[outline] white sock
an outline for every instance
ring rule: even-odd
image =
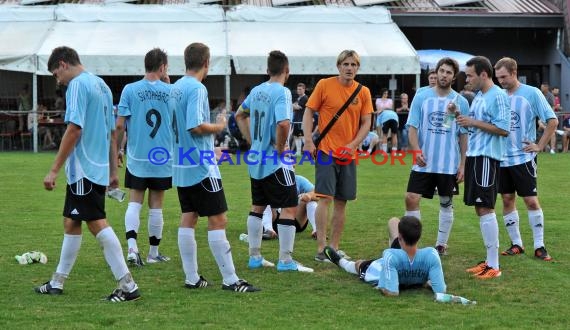
[[[517,210],[515,210],[503,216],[504,223],[512,244],[515,244],[523,248],[523,245],[519,227],[519,215]]]
[[[105,259],[110,267],[113,274],[116,280],[118,281],[122,278],[129,273],[129,271],[124,258],[122,248],[120,242],[118,238],[114,232],[111,227],[106,227],[97,234],[96,237],[97,240],[103,249],[103,252]]]
[[[221,273],[223,278],[223,283],[228,284],[232,284],[238,281],[239,279],[236,274],[232,256],[231,252],[231,248],[229,243],[226,237],[226,233],[223,229],[221,230],[212,230],[208,231],[208,241],[210,249],[215,258],[216,262]]]
[[[489,266],[495,269],[499,269],[498,254],[499,245],[498,234],[498,225],[495,213],[490,213],[480,217],[480,226],[483,238],[484,243],[487,251],[487,255],[486,259],[488,266]]]
[[[350,261],[344,258],[341,258],[339,261],[339,266],[347,272],[353,274],[357,274],[355,263],[354,261]]]
[[[382,143],[381,146],[382,150],[386,153],[387,153],[388,147],[387,142],[386,144]]]
[[[138,287],[134,281],[132,277],[131,273],[127,273],[126,275],[121,278],[118,282],[119,286],[123,291],[128,292],[132,292],[136,289],[138,289]]]
[[[149,242],[150,246],[149,251],[149,256],[154,257],[158,256],[158,247],[160,243],[162,236],[163,227],[164,225],[162,209],[149,209],[148,222]]]
[[[186,277],[186,283],[190,284],[194,284],[198,282],[200,278],[198,274],[197,255],[197,246],[195,238],[195,232],[193,228],[179,228],[178,233],[178,244],[184,272]]]
[[[137,235],[139,230],[140,224],[140,212],[143,205],[135,202],[129,202],[127,209],[125,213],[125,232],[134,231]],[[136,238],[131,238],[127,239],[128,249],[138,253],[138,248]]]
[[[267,206],[265,210],[264,211],[262,219],[263,227],[266,230],[273,230],[272,223],[273,218],[272,220],[273,215],[272,210],[270,206]]]
[[[296,230],[295,225],[288,225],[278,224],[279,236],[279,260],[286,263],[292,261],[292,256],[294,245]],[[284,220],[294,221],[296,220],[285,219],[281,219]]]
[[[307,217],[310,224],[313,232],[316,232],[317,229],[316,224],[315,214],[317,206],[318,205],[316,201],[311,201],[306,204]]]
[[[247,219],[248,238],[249,246],[249,256],[260,256],[261,254],[260,250],[261,248],[262,235],[263,231],[263,226],[261,216],[262,215],[251,212],[250,213]]]
[[[448,207],[440,207],[439,218],[439,228],[438,232],[436,245],[446,245],[448,241],[451,229],[453,224],[454,218],[453,205]]]
[[[57,288],[63,289],[63,284],[65,280],[71,271],[77,258],[81,245],[82,239],[82,235],[76,235],[64,234],[60,255],[60,259],[55,272],[50,283],[52,287]]]
[[[420,220],[421,220],[421,215],[420,210],[416,210],[418,211],[405,211],[405,216],[411,216],[415,217]]]
[[[528,213],[529,223],[531,227],[533,233],[534,243],[534,248],[535,250],[539,248],[544,246],[544,217],[542,209],[536,210],[529,210]]]
[[[392,147],[391,150],[394,154],[395,153],[397,152],[397,147]]]
[[[301,154],[302,152],[302,137],[295,137],[296,152],[297,154]]]

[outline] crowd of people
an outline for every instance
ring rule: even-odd
[[[430,85],[418,90],[409,105],[406,93],[401,95],[401,106],[395,109],[385,90],[374,106],[370,90],[355,80],[361,65],[359,53],[344,49],[337,57],[338,75],[319,80],[309,97],[305,96],[306,86],[298,83],[296,102],[286,85],[290,69],[287,55],[275,49],[267,57],[268,80],[254,87],[243,99],[234,117],[237,128],[250,149],[248,167],[251,189],[251,206],[245,220],[249,250],[248,269],[274,267],[279,272],[315,272],[293,259],[296,233],[311,225],[316,242],[315,262],[330,262],[376,286],[386,295],[397,295],[402,288],[427,284],[436,293],[445,293],[446,287],[440,258],[448,253],[448,242],[454,218],[454,196],[459,194],[459,183],[464,183],[464,204],[475,208],[486,252],[485,260],[466,270],[482,280],[500,277],[498,224],[495,208],[497,193],[502,195],[503,217],[512,245],[500,254],[511,256],[524,253],[515,201],[516,193],[525,203],[533,236],[535,258],[547,261],[552,259],[545,247],[543,214],[537,196],[536,154],[548,144],[558,124],[553,108],[539,89],[520,83],[517,78],[517,62],[511,58],[502,58],[494,66],[483,56],[474,57],[466,63],[467,84],[475,94],[472,102],[451,88],[459,72],[458,62],[451,58],[441,58],[430,78]],[[221,174],[217,164],[202,161],[203,152],[215,153],[214,138],[227,129],[228,119],[224,104],[212,112],[208,102],[208,91],[203,83],[210,67],[210,50],[204,43],[191,43],[184,51],[185,75],[175,82],[169,82],[167,53],[156,47],[144,56],[145,76],[139,81],[126,85],[122,92],[115,121],[111,91],[103,80],[85,70],[76,51],[64,46],[54,49],[48,61],[48,69],[59,83],[67,86],[66,130],[52,166],[44,179],[45,189],[53,190],[59,172],[66,161],[66,193],[63,210],[64,233],[59,262],[50,280],[34,289],[41,294],[61,294],[81,248],[83,220],[101,246],[117,285],[107,299],[112,302],[136,301],[141,295],[128,266],[143,267],[147,264],[169,262],[171,258],[159,252],[164,225],[162,209],[165,192],[176,185],[181,214],[177,238],[186,289],[203,289],[211,284],[198,270],[196,227],[200,217],[207,217],[208,245],[222,277],[221,289],[236,292],[256,292],[262,290],[237,275],[226,231],[228,208]],[[364,145],[370,150],[378,146],[386,153],[387,142],[374,133],[373,113],[383,136],[391,135],[393,153],[397,151],[397,134],[401,127],[398,114],[408,114],[405,125],[409,149],[421,151],[409,175],[403,217],[389,220],[390,245],[378,260],[353,260],[340,249],[346,221],[347,202],[357,198],[357,168],[355,159]],[[125,185],[129,190],[129,202],[124,218],[127,255],[124,259],[121,243],[106,219],[104,198],[107,187],[118,188],[118,155],[125,139],[126,164]],[[433,199],[437,191],[440,205],[438,233],[434,247],[417,248],[422,231],[420,205],[421,198]],[[290,160],[260,161],[265,154],[287,154],[292,145],[315,160],[315,184],[297,175]],[[261,247],[264,234],[264,212],[269,212],[270,228],[279,240],[276,264],[265,258]],[[137,243],[141,210],[148,189],[148,253],[144,259]],[[172,157],[150,159],[150,151],[158,148]],[[535,120],[545,123],[544,134],[537,141]],[[501,86],[493,84],[493,74]]]

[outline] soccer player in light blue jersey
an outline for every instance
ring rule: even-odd
[[[382,133],[382,142],[381,147],[384,152],[387,152],[387,148],[388,133],[391,137],[391,146],[392,152],[396,152],[398,145],[398,137],[397,137],[399,122],[398,116],[395,111],[387,109],[379,111],[376,121],[377,127]]]
[[[516,197],[515,192],[522,197],[527,208],[529,224],[533,233],[535,257],[547,261],[553,260],[545,248],[544,239],[544,216],[537,195],[537,169],[536,156],[546,145],[558,126],[557,117],[541,91],[539,89],[519,82],[517,76],[517,63],[514,59],[506,57],[499,60],[495,65],[495,75],[499,83],[507,92],[510,99],[511,113],[510,132],[505,156],[501,162],[499,174],[500,178],[499,187],[503,202],[503,216],[505,225],[511,241],[511,247],[501,253],[505,255],[515,255],[525,253],[519,228],[519,216],[515,203]],[[535,145],[536,135],[536,119],[548,124],[540,140]]]
[[[458,183],[463,182],[464,174],[465,155],[467,146],[467,130],[456,124],[455,119],[446,126],[444,121],[449,111],[453,111],[452,116],[460,114],[467,115],[469,111],[468,101],[450,87],[459,73],[459,66],[456,60],[448,57],[441,59],[436,65],[437,83],[435,87],[426,89],[415,96],[411,108],[407,123],[409,131],[408,137],[411,150],[422,150],[418,156],[410,174],[405,201],[406,205],[406,215],[421,219],[420,208],[420,201],[422,197],[432,199],[437,188],[440,202],[438,234],[435,247],[440,255],[445,255],[447,251],[447,244],[454,219],[453,206],[453,195],[458,195]]]
[[[508,97],[504,91],[494,84],[492,79],[493,68],[489,60],[482,56],[477,56],[466,62],[466,81],[473,89],[478,91],[471,105],[469,115],[461,115],[457,117],[457,123],[461,126],[467,128],[469,133],[464,176],[465,186],[464,201],[467,206],[475,206],[476,213],[479,217],[483,241],[487,251],[486,260],[466,270],[479,278],[487,279],[501,276],[498,258],[499,253],[498,226],[496,215],[494,209],[496,200],[499,177],[499,164],[505,154],[510,127],[510,109]]]
[[[119,285],[106,299],[112,302],[123,302],[140,298],[138,287],[134,281],[124,259],[120,241],[106,220],[105,205],[105,192],[107,186],[117,188],[118,184],[112,94],[109,88],[102,79],[86,71],[80,61],[79,56],[74,49],[63,46],[53,49],[48,61],[48,69],[60,84],[68,86],[66,93],[67,109],[65,116],[67,127],[51,169],[44,179],[44,187],[48,190],[54,190],[58,173],[64,162],[67,179],[66,195],[63,213],[64,219],[64,235],[59,263],[56,270],[53,274],[51,280],[35,288],[36,293],[55,295],[63,293],[63,285],[71,271],[78,255],[82,240],[82,221],[86,222],[89,229],[101,246],[105,259]]]
[[[198,273],[197,252],[197,245],[195,237],[195,229],[200,216],[208,217],[208,243],[223,279],[222,289],[238,292],[254,292],[260,290],[247,282],[237,277],[229,243],[226,237],[227,206],[219,169],[214,158],[214,136],[226,127],[226,116],[218,115],[215,123],[211,124],[207,89],[201,82],[207,77],[210,61],[210,50],[204,43],[191,43],[184,51],[186,74],[171,87],[171,106],[173,111],[174,147],[173,182],[177,189],[182,214],[178,234],[178,244],[185,277],[185,287],[192,289],[208,287],[208,281]]]
[[[145,56],[145,75],[143,79],[125,86],[122,93],[118,107],[117,132],[119,147],[121,142],[125,128],[128,124],[127,145],[127,165],[125,177],[125,187],[130,188],[130,197],[125,216],[125,228],[128,247],[127,261],[136,266],[144,266],[138,250],[137,239],[140,223],[140,212],[144,201],[145,191],[149,190],[148,201],[149,205],[148,220],[149,252],[147,258],[147,263],[167,262],[170,258],[160,254],[158,250],[164,226],[162,207],[165,191],[171,188],[172,164],[170,155],[172,154],[172,120],[169,108],[170,90],[170,85],[162,81],[169,81],[167,70],[168,65],[167,54],[158,47],[149,51]],[[160,156],[148,153],[158,148],[164,151]]]
[[[328,259],[347,272],[359,276],[362,281],[372,284],[386,296],[398,296],[401,289],[430,286],[434,293],[446,293],[446,286],[441,261],[438,253],[433,247],[419,248],[417,245],[422,233],[422,226],[420,220],[412,216],[405,216],[400,219],[396,218],[391,218],[388,223],[390,235],[391,248],[384,250],[381,258],[373,260],[364,260],[350,261],[340,256],[330,245],[325,248],[324,252]]]
[[[305,267],[292,259],[296,229],[295,224],[295,217],[298,203],[295,177],[292,167],[292,162],[284,161],[284,152],[288,150],[288,144],[291,127],[292,113],[291,92],[284,86],[289,76],[289,64],[287,56],[280,51],[275,50],[270,52],[267,61],[267,72],[269,76],[269,80],[253,88],[236,113],[236,120],[242,134],[251,146],[247,158],[248,167],[251,183],[252,206],[247,220],[249,251],[250,258],[247,266],[252,269],[259,268],[271,264],[266,262],[261,254],[261,244],[263,228],[262,217],[265,208],[269,205],[274,209],[281,208],[281,213],[277,223],[279,235],[279,260],[277,264],[277,271],[290,271],[313,272],[311,268]]]

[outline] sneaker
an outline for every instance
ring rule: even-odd
[[[338,266],[339,264],[340,259],[342,258],[332,247],[328,246],[327,245],[323,251],[323,254],[333,263]]]
[[[294,271],[310,273],[314,272],[313,268],[306,267],[299,263],[293,260],[289,262],[284,262],[280,260],[277,265],[277,271],[281,272],[290,271]]]
[[[550,152],[550,154],[555,154],[556,153],[554,149],[551,149]]]
[[[119,302],[132,301],[140,299],[140,296],[138,288],[136,286],[134,290],[130,292],[126,292],[119,288],[115,289],[106,299],[107,301],[114,302]]]
[[[148,264],[152,264],[157,263],[170,261],[170,257],[169,257],[162,255],[159,253],[156,257],[148,256],[147,257],[147,262]]]
[[[348,260],[352,259],[351,257],[346,254],[343,250],[338,250],[337,252],[341,258],[347,259]]]
[[[256,287],[255,287],[247,282],[247,281],[241,279],[239,280],[233,284],[229,285],[225,284],[222,284],[222,289],[224,290],[228,290],[238,292],[252,292],[261,291],[261,289]]]
[[[510,256],[512,256],[520,254],[524,254],[524,248],[516,244],[512,244],[510,248],[502,252],[501,251],[501,255]]]
[[[329,263],[331,262],[324,253],[325,252],[320,252],[316,254],[314,258],[315,261]]]
[[[550,256],[545,248],[546,247],[541,247],[535,250],[535,257],[541,259],[545,261],[551,261],[552,259],[552,257]]]
[[[196,283],[192,284],[187,282],[185,282],[185,287],[191,289],[195,289],[204,288],[208,286],[208,282],[204,277],[200,275],[199,279]]]
[[[62,294],[63,290],[64,289],[56,288],[52,287],[49,280],[47,282],[40,286],[34,288],[35,292],[39,293],[40,294],[58,295]]]
[[[487,264],[486,261],[480,261],[476,266],[466,269],[466,272],[474,274],[478,274],[482,272],[487,268]]]
[[[439,255],[439,256],[443,256],[447,255],[447,245],[445,244],[443,245],[436,245],[435,249],[436,249]]]
[[[251,269],[255,269],[265,267],[273,267],[276,265],[275,264],[269,261],[268,261],[261,256],[250,256],[249,259],[248,264],[248,268]]]
[[[491,267],[487,266],[486,267],[482,272],[475,274],[475,278],[476,277],[480,279],[488,279],[500,277],[502,274],[500,270],[501,269],[495,269]]]
[[[140,267],[144,266],[144,263],[141,258],[140,253],[136,252],[129,252],[127,256],[127,261],[131,266]]]

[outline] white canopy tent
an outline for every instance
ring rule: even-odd
[[[226,13],[228,24],[229,49],[237,74],[265,74],[267,53],[276,49],[283,51],[289,58],[291,74],[337,74],[336,59],[342,49],[352,49],[357,51],[361,57],[360,74],[420,74],[419,60],[414,49],[395,23],[391,19],[389,12],[383,7],[360,8],[351,7],[311,6],[292,8],[275,8],[244,6],[237,6]]]
[[[190,42],[202,42],[210,47],[211,56],[209,75],[224,75],[226,100],[229,105],[231,59],[238,75],[262,75],[266,73],[266,57],[271,50],[279,49],[289,56],[291,74],[306,75],[337,75],[336,58],[343,49],[355,49],[361,56],[360,74],[415,74],[419,84],[420,63],[414,49],[383,7],[358,8],[354,7],[312,6],[293,8],[282,8],[243,6],[234,7],[226,12],[218,5],[137,5],[116,3],[103,5],[67,4],[52,6],[3,6],[0,15],[0,70],[33,72],[33,105],[37,105],[37,75],[48,75],[47,62],[53,48],[64,44],[77,50],[85,67],[97,75],[144,75],[144,56],[151,48],[160,47],[169,54],[169,74],[181,76],[184,72],[183,51]],[[34,136],[34,150],[37,150],[37,136]]]

